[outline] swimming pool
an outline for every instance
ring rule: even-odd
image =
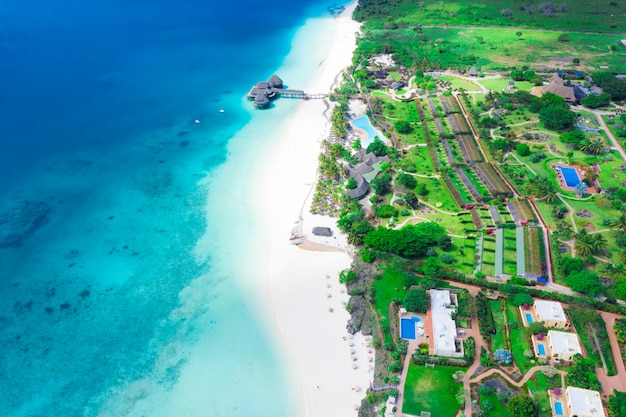
[[[410,318],[400,318],[400,335],[402,339],[415,340],[416,338],[416,323],[421,322],[421,317],[412,317]]]
[[[556,168],[561,172],[567,186],[572,188],[579,184],[581,180],[577,173],[576,169],[568,167],[558,166]]]
[[[537,348],[538,352],[541,355],[546,355],[545,348],[544,344],[538,344]]]
[[[563,415],[563,411],[562,404],[561,402],[554,402],[555,414],[558,415],[562,416]]]
[[[364,114],[360,117],[352,122],[355,127],[362,129],[366,131],[368,135],[367,139],[362,140],[361,144],[363,148],[367,148],[370,144],[374,142],[375,137],[379,137],[380,139],[384,141],[384,135],[375,129],[372,125],[368,116]]]
[[[525,315],[527,323],[529,323],[529,324],[533,322],[533,319],[531,314],[530,313],[526,313]]]

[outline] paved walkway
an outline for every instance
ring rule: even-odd
[[[603,130],[604,130],[608,137],[611,141],[613,145],[613,149],[617,150],[620,154],[624,162],[626,162],[626,153],[612,133],[601,116],[601,114],[597,110],[591,111],[595,116]]]
[[[614,389],[622,392],[626,392],[626,371],[617,340],[613,327],[615,320],[621,316],[613,313],[605,312],[600,312],[605,322],[610,342],[615,365],[618,374],[610,377],[605,374],[603,370],[597,370],[596,373],[601,383],[603,397],[607,398],[611,394]]]

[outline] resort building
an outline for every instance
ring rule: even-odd
[[[569,324],[567,318],[560,302],[540,300],[535,300],[534,304],[530,307],[526,305],[520,307],[523,322],[526,327],[533,322],[541,322],[545,327],[560,328],[568,328]]]
[[[430,289],[431,309],[430,313],[432,321],[433,333],[431,343],[431,355],[451,357],[460,357],[464,356],[462,340],[457,337],[456,324],[451,315],[456,312],[457,300],[456,294],[452,293],[448,290],[444,290]]]
[[[566,85],[564,81],[558,74],[554,74],[549,80],[549,83],[540,89],[540,96],[548,92],[556,95],[564,99],[565,102],[570,103],[577,103],[587,95],[577,86]]]
[[[558,417],[606,417],[599,392],[575,387],[568,387],[563,394],[560,390],[552,390],[550,397],[553,412],[553,416]]]
[[[362,161],[354,166],[350,164],[348,167],[349,176],[355,180],[357,184],[357,188],[345,191],[347,196],[353,199],[360,199],[364,197],[369,190],[369,181],[373,180],[380,171],[380,165],[384,162],[390,161],[388,156],[379,157],[372,153],[373,152],[367,153],[365,149],[361,149],[353,155],[353,157]]]
[[[548,354],[555,360],[562,361],[571,361],[574,355],[583,353],[577,336],[575,333],[571,333],[549,330],[547,336],[549,352],[544,352],[543,355],[539,352],[540,348],[537,345],[536,353],[542,356]]]

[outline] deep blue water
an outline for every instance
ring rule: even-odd
[[[62,416],[143,415],[136,406],[144,394],[136,381],[167,390],[175,384],[185,363],[174,354],[164,355],[164,348],[179,340],[194,340],[199,329],[215,333],[214,345],[206,345],[206,356],[229,352],[240,354],[240,339],[253,340],[256,359],[244,364],[246,372],[232,369],[233,363],[224,358],[226,369],[219,375],[206,374],[206,412],[181,412],[177,415],[290,416],[277,358],[261,329],[252,324],[243,331],[228,325],[226,312],[236,307],[240,322],[252,314],[237,294],[228,271],[211,270],[211,257],[199,261],[191,255],[206,226],[203,210],[206,194],[196,183],[226,158],[227,141],[256,114],[242,98],[253,82],[269,77],[289,51],[291,36],[310,14],[323,14],[327,4],[307,0],[264,2],[257,0],[218,3],[196,0],[89,0],[0,0],[0,273],[0,416]],[[182,303],[181,293],[194,279],[208,275],[193,311],[177,312]],[[108,404],[117,392],[132,387],[136,393],[127,404]],[[222,384],[239,386],[238,403],[218,401],[227,397]],[[238,372],[245,376],[245,381],[228,377]],[[161,373],[150,372],[159,361]]]

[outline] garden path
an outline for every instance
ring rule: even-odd
[[[617,150],[620,154],[624,162],[626,162],[626,153],[610,130],[606,124],[599,111],[595,110],[591,112],[595,115],[595,116],[603,130],[604,130],[608,137],[611,141],[613,145],[613,149]]]
[[[626,371],[615,333],[613,327],[615,320],[621,316],[613,313],[605,312],[600,312],[605,322],[607,331],[608,333],[617,373],[617,375],[609,377],[602,371],[597,371],[596,373],[603,389],[603,397],[606,398],[614,389],[622,392],[626,392]]]
[[[474,383],[478,382],[495,374],[497,374],[502,377],[508,382],[513,385],[519,388],[525,384],[537,371],[542,371],[551,366],[545,365],[539,365],[531,368],[524,376],[521,380],[517,381],[513,380],[510,376],[500,369],[498,368],[492,368],[474,378],[470,380],[470,383]],[[565,385],[565,379],[566,372],[561,370],[555,370],[557,374],[561,375],[561,384],[563,388]]]

